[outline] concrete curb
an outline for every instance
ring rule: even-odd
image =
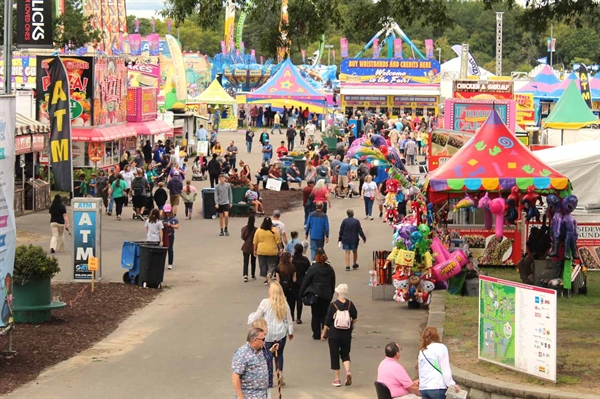
[[[600,399],[599,395],[584,394],[567,392],[556,389],[539,388],[519,385],[500,381],[477,375],[452,365],[453,377],[457,384],[463,388],[469,391],[469,399]],[[447,292],[440,292],[436,291],[432,298],[429,308],[429,312],[427,326],[431,326],[436,327],[441,337],[443,337],[443,327],[445,319],[445,305]],[[502,386],[496,385],[502,382]]]

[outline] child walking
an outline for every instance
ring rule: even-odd
[[[163,210],[164,206],[167,201],[167,193],[165,189],[164,188],[164,181],[163,183],[162,181],[158,183],[158,188],[154,193],[154,200],[159,210]]]
[[[185,214],[187,219],[190,220],[192,219],[193,207],[194,202],[197,196],[197,191],[195,187],[191,185],[191,181],[187,180],[184,188],[181,193],[181,199],[183,200],[185,207]]]

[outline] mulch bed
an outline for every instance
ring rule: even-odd
[[[90,284],[74,283],[57,283],[52,285],[53,296],[60,295],[62,301],[68,304],[65,308],[53,312],[53,318],[50,322],[41,324],[17,324],[13,332],[13,349],[19,353],[11,359],[0,359],[0,395],[4,395],[21,385],[35,379],[38,374],[46,368],[68,359],[92,346],[115,330],[121,322],[131,315],[134,311],[145,306],[151,302],[160,294],[161,290],[149,289],[118,283],[97,283],[92,294]],[[8,337],[2,336],[0,340],[0,352],[8,350]]]
[[[262,200],[265,215],[271,216],[274,210],[278,210],[282,212],[290,211],[297,207],[302,205],[302,191],[297,189],[295,190],[274,191],[265,189],[260,189],[260,196]]]

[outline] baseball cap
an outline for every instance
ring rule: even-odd
[[[273,216],[279,217],[281,214],[280,210],[274,210],[273,212]]]
[[[167,204],[165,206],[164,204],[163,211],[166,212],[171,212],[172,210],[172,209],[171,205]]]
[[[265,139],[264,142],[269,142],[270,140],[269,139]]]

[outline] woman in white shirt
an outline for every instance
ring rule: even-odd
[[[373,220],[372,214],[373,204],[378,194],[378,189],[376,183],[372,181],[373,177],[369,175],[365,177],[365,181],[362,187],[361,197],[364,201],[365,205],[365,210],[366,214],[365,219]]]
[[[460,389],[453,380],[450,366],[448,350],[446,346],[440,342],[440,337],[435,327],[428,327],[423,331],[420,343],[420,349],[418,357],[419,383],[419,389],[423,399],[444,399],[449,388],[458,392]]]
[[[146,241],[159,243],[161,245],[163,241],[163,229],[164,227],[162,222],[160,219],[160,211],[155,207],[150,213],[148,218],[145,223],[146,230],[147,234]]]
[[[126,205],[131,196],[131,184],[134,178],[135,178],[135,174],[131,169],[130,165],[126,165],[124,169],[121,173],[123,180],[126,184],[127,187],[126,192],[127,193],[126,200]]]
[[[287,338],[291,341],[294,338],[292,316],[281,286],[277,281],[272,281],[269,286],[269,298],[263,299],[260,303],[256,312],[250,314],[248,320],[248,324],[252,324],[255,320],[263,318],[267,321],[268,327],[268,332],[265,338],[265,346],[269,349],[278,342],[278,350],[277,348],[278,365],[282,375],[282,386],[284,386],[283,375],[284,358],[283,354]]]

